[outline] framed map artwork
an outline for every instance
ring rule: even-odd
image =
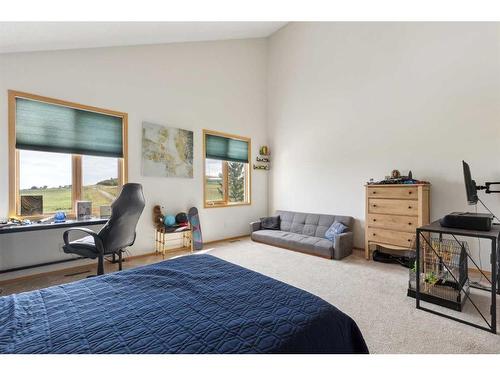
[[[193,132],[187,130],[169,127],[164,126],[147,122],[142,122],[142,176],[171,177],[193,178]]]

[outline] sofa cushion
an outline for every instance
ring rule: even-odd
[[[273,245],[280,246],[284,246],[285,241],[283,237],[290,233],[278,230],[260,230],[252,233],[251,238],[256,241],[267,243]]]
[[[323,238],[319,238],[290,232],[271,230],[258,230],[260,231],[253,232],[251,236],[253,240],[276,246],[284,247],[299,251],[330,258],[332,258],[334,250],[332,242]]]
[[[329,228],[326,232],[325,234],[325,238],[331,241],[334,241],[335,237],[338,235],[348,231],[348,228],[343,224],[337,221],[335,221]]]
[[[280,217],[278,216],[271,216],[269,217],[264,217],[260,219],[261,223],[261,228],[264,229],[275,230],[279,230],[280,228]]]

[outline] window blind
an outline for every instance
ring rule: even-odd
[[[241,140],[208,134],[206,134],[205,144],[206,152],[206,158],[220,160],[248,163],[248,142]]]
[[[16,148],[20,149],[99,156],[123,157],[122,122],[122,118],[110,115],[78,109],[16,97]]]

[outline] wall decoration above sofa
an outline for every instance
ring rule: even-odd
[[[142,174],[145,176],[170,177],[178,177],[193,178],[193,132],[187,130],[169,127],[164,126],[147,122],[142,122]]]

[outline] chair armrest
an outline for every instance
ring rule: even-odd
[[[341,259],[351,254],[352,254],[353,242],[353,232],[346,232],[339,235],[336,235],[334,239],[334,259]]]
[[[71,247],[71,245],[69,241],[69,233],[75,231],[83,232],[93,237],[97,250],[102,254],[104,254],[104,249],[103,244],[101,239],[98,235],[97,233],[90,229],[81,227],[76,227],[65,231],[63,234],[63,239],[65,246]]]
[[[259,221],[253,221],[255,222],[251,222],[250,225],[251,233],[255,231],[257,231],[261,229],[261,222]]]

